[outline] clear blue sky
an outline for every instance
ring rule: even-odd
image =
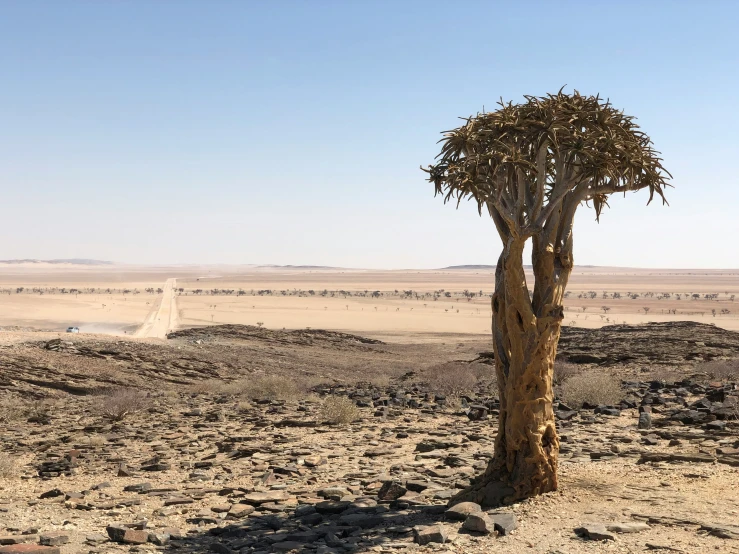
[[[500,249],[492,221],[479,218],[473,206],[444,206],[418,168],[433,161],[440,132],[458,125],[458,117],[492,108],[499,97],[514,100],[567,88],[601,94],[636,118],[661,151],[674,179],[669,208],[655,203],[646,208],[647,193],[615,198],[597,226],[591,211],[581,207],[576,223],[575,261],[580,264],[658,267],[739,267],[739,180],[736,163],[739,156],[739,5],[735,2],[486,2],[158,1],[94,2],[16,0],[3,3],[0,24],[0,258],[85,257],[136,263],[268,263],[400,268],[495,262]]]

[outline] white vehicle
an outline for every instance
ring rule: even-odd
[[[80,331],[78,327],[71,326],[66,329],[67,334],[68,333],[79,333]]]

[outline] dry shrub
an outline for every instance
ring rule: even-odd
[[[736,382],[739,378],[739,358],[732,358],[734,359],[722,360],[715,360],[703,363],[697,366],[696,370],[707,374],[711,380],[726,382]]]
[[[0,478],[4,478],[8,479],[17,476],[17,465],[16,460],[12,457],[4,453],[0,453]]]
[[[448,362],[427,368],[423,376],[427,382],[432,392],[446,396],[454,397],[471,393],[477,383],[477,378],[474,371],[469,364],[462,362]]]
[[[553,373],[553,386],[560,386],[573,376],[578,375],[583,371],[581,367],[576,364],[564,361],[555,361]]]
[[[254,400],[295,400],[308,391],[311,385],[307,380],[298,381],[287,377],[275,375],[267,375],[263,376],[253,376],[233,381],[224,381],[215,379],[198,382],[190,387],[190,391],[196,394],[211,394],[237,397],[241,396]]]
[[[27,403],[16,397],[7,397],[0,400],[0,422],[6,423],[10,423],[26,419],[26,413]]]
[[[330,396],[324,400],[321,406],[319,414],[320,420],[334,425],[343,424],[348,424],[357,420],[360,415],[360,410],[353,401],[346,397],[340,396]]]
[[[100,396],[97,406],[97,411],[104,417],[113,421],[120,421],[127,416],[141,411],[149,407],[150,400],[146,393],[135,389],[122,387],[107,390]]]
[[[217,379],[206,379],[208,380],[199,381],[189,386],[189,390],[195,394],[219,394],[227,383]]]
[[[248,398],[255,400],[294,400],[298,398],[306,392],[304,387],[299,386],[297,382],[287,377],[275,375],[266,375],[268,376],[255,377],[235,383],[235,387],[239,389],[239,394],[243,394]]]
[[[497,384],[497,378],[496,369],[494,364],[490,364],[475,362],[471,362],[468,366],[475,377],[478,383],[484,383],[490,386]]]
[[[648,378],[653,381],[659,381],[671,385],[681,381],[685,378],[685,375],[676,370],[667,368],[659,368],[655,370],[648,370]]]
[[[380,375],[373,376],[367,381],[374,386],[380,388],[384,388],[388,387],[391,383],[391,379],[389,375],[379,374]]]
[[[585,403],[597,405],[617,405],[623,398],[620,380],[615,376],[599,371],[586,371],[573,376],[566,380],[561,387],[561,398],[564,403],[573,407],[580,408]]]
[[[51,415],[57,405],[57,400],[52,398],[26,400],[16,397],[8,397],[0,401],[0,422],[10,423],[14,422],[25,421],[32,423],[49,424],[51,421]]]
[[[24,416],[28,422],[48,425],[51,421],[51,415],[57,405],[57,399],[41,399],[30,402],[26,405],[23,411]]]
[[[101,447],[107,444],[107,440],[104,436],[100,435],[93,435],[88,437],[88,442],[89,446],[94,447]]]

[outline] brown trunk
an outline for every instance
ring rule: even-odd
[[[493,317],[492,327],[500,403],[499,424],[493,457],[486,470],[473,485],[452,498],[451,505],[468,500],[489,507],[510,503],[557,489],[557,465],[559,445],[554,419],[552,381],[554,360],[563,316],[561,303],[568,276],[572,266],[569,256],[541,247],[535,237],[533,258],[536,281],[533,302],[529,295],[522,262],[524,240],[509,239],[499,260],[496,271],[496,288],[492,299]]]

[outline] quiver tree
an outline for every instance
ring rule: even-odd
[[[648,189],[650,203],[656,193],[663,201],[668,175],[650,141],[631,118],[596,96],[560,93],[543,97],[526,96],[523,104],[501,103],[498,110],[468,118],[461,127],[445,133],[437,162],[424,170],[443,200],[471,198],[491,216],[503,245],[495,273],[495,291],[492,298],[492,330],[500,405],[498,429],[493,456],[484,474],[452,500],[452,504],[467,500],[491,507],[556,490],[559,442],[554,423],[552,377],[563,312],[563,296],[573,265],[573,222],[577,208],[583,204],[593,207],[598,220],[610,194]],[[529,293],[522,258],[525,243],[532,239],[533,295]]]

